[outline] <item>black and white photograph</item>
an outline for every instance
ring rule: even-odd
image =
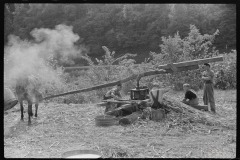
[[[82,3],[32,3],[27,1],[19,3],[4,3],[4,60],[3,64],[4,98],[3,130],[4,142],[4,158],[73,158],[77,159],[118,158],[202,158],[232,159],[237,157],[237,101],[237,93],[236,4],[212,3],[95,3],[86,2]]]

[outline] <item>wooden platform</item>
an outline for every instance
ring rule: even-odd
[[[208,106],[206,105],[192,105],[191,107],[195,108],[196,109],[201,110],[208,111]]]
[[[129,104],[134,103],[147,102],[150,100],[148,99],[144,100],[102,100],[102,104],[103,102],[108,103],[116,103]]]

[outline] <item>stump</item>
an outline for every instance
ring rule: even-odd
[[[164,119],[166,117],[164,109],[152,109],[151,112],[150,116],[150,120],[156,121],[160,121]]]

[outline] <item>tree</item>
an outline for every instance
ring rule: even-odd
[[[14,7],[12,4],[5,4],[4,7],[4,43],[6,43],[8,39],[7,40],[9,33],[10,35],[13,31],[13,27],[12,26],[13,22],[11,21],[13,21],[13,17]]]
[[[27,4],[15,4],[15,10],[13,24],[14,31],[13,34],[17,36],[19,36],[24,39],[27,38],[28,38],[27,35],[26,27],[27,23],[24,23],[24,17],[27,17],[27,12],[28,8]]]
[[[221,20],[219,25],[219,29],[221,34],[221,38],[223,42],[224,41],[222,44],[222,46],[231,48],[235,49],[236,47],[236,5],[234,4],[226,4],[222,6],[223,11],[222,15],[220,19]]]
[[[213,34],[219,28],[220,34],[213,43],[218,47],[226,48],[226,46],[233,48],[236,44],[236,5],[232,4],[34,4],[29,4],[20,4],[6,5],[10,7],[5,7],[5,24],[4,40],[6,41],[9,34],[14,34],[18,36],[22,39],[32,39],[30,32],[35,28],[47,28],[51,29],[60,24],[65,24],[69,26],[73,26],[73,31],[79,35],[81,39],[76,43],[79,45],[84,45],[88,47],[89,54],[96,56],[103,55],[104,53],[100,46],[106,46],[113,50],[118,54],[129,52],[160,51],[159,43],[163,43],[161,37],[173,36],[178,31],[180,38],[188,36],[189,26],[191,24],[196,26],[202,34]]]
[[[160,45],[161,51],[158,55],[154,52],[150,54],[152,58],[151,63],[154,64],[160,65],[162,64],[173,63],[192,60],[197,59],[210,58],[208,57],[216,56],[217,52],[210,50],[213,44],[215,38],[219,33],[218,29],[212,35],[206,34],[202,35],[199,30],[195,25],[190,25],[190,30],[188,34],[185,38],[181,38],[179,33],[177,32],[174,36],[162,37],[163,44]],[[191,71],[187,72],[176,73],[172,75],[166,75],[161,76],[158,80],[163,81],[168,83],[168,85],[174,84],[176,90],[182,89],[183,83],[190,83],[193,88],[198,89],[202,87],[201,74],[200,70],[196,70],[192,72]]]
[[[172,4],[171,7],[171,11],[168,16],[169,16],[170,22],[168,26],[168,34],[172,35],[172,34],[177,32],[178,30],[179,32],[181,37],[183,37],[187,35],[188,29],[189,24],[190,26],[189,19],[187,5],[185,4]]]

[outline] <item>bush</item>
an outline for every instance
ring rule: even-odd
[[[205,34],[201,35],[198,29],[194,25],[190,25],[190,31],[187,37],[181,38],[177,32],[173,37],[169,36],[168,38],[162,37],[163,44],[160,45],[161,49],[161,53],[158,54],[150,51],[150,55],[152,59],[151,62],[154,65],[160,65],[179,62],[212,57],[219,55],[218,51],[212,46],[215,36],[219,34],[218,30],[212,35]],[[174,73],[172,74],[167,74],[159,76],[155,79],[156,83],[162,84],[163,87],[168,86],[173,86],[175,90],[183,90],[182,85],[185,83],[189,83],[193,89],[197,90],[203,88],[203,82],[201,79],[201,74],[203,71],[202,66],[199,66],[199,69],[190,71]],[[235,75],[236,67],[236,63],[231,63],[236,60],[236,55],[231,54],[232,56],[225,58],[223,63],[220,62],[214,63],[213,68],[212,68],[214,72],[220,71],[222,67],[224,75],[220,75],[220,73],[217,73],[218,77],[215,78],[216,82],[216,87],[220,89],[225,85],[229,89],[232,87],[236,86],[236,73]]]
[[[127,58],[135,55],[130,54],[126,54],[118,58],[114,58],[115,51],[111,52],[110,52],[108,48],[104,46],[102,47],[105,51],[105,55],[103,56],[103,60],[100,60],[96,59],[97,61],[97,65],[94,65],[94,64],[90,57],[86,56],[82,57],[87,60],[90,66],[90,69],[86,70],[78,71],[73,71],[69,73],[65,73],[65,78],[68,83],[67,82],[67,87],[65,87],[68,91],[79,90],[85,88],[94,87],[92,86],[108,83],[115,81],[117,81],[130,75],[133,73],[132,68],[133,70],[133,65],[135,61],[131,59],[127,59]],[[88,92],[75,94],[71,95],[67,95],[64,99],[64,103],[84,103],[95,102],[102,98],[103,96],[111,87],[107,88],[103,88],[101,89]],[[125,94],[129,91],[129,87],[132,86],[131,83],[132,82],[128,82],[123,85],[123,94]],[[118,61],[120,65],[121,66],[114,66],[111,64]],[[102,65],[106,66],[110,66],[108,67],[96,67],[98,66],[102,66]]]
[[[223,54],[224,58],[224,61],[222,62],[213,64],[211,68],[215,73],[215,87],[219,89],[236,89],[236,72],[237,74],[236,65],[236,50],[233,50],[229,53],[225,53]]]

